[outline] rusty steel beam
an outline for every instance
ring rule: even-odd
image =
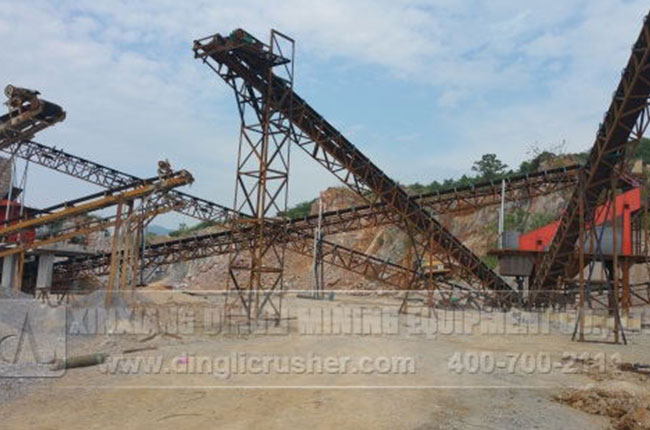
[[[25,141],[14,144],[5,150],[34,163],[104,187],[120,186],[139,179],[135,176],[33,141]],[[479,183],[411,197],[439,214],[471,210],[498,203],[500,198],[500,181]],[[578,166],[568,166],[534,173],[504,178],[506,185],[506,200],[511,201],[531,198],[564,189],[574,183]],[[388,210],[385,203],[380,202],[373,205],[360,206],[324,213],[323,232],[327,234],[335,234],[362,228],[400,223],[400,217],[392,211]],[[226,231],[217,237],[193,238],[189,241],[181,240],[164,245],[167,252],[155,253],[156,265],[178,260],[169,257],[174,251],[187,256],[185,246],[189,247],[189,259],[232,252],[232,244],[246,239],[242,234],[234,236]],[[170,192],[185,203],[177,211],[202,220],[219,220],[230,219],[235,212],[223,206],[176,191]],[[310,242],[315,226],[315,217],[306,217],[301,219],[288,221],[293,239],[301,242],[289,244],[292,249]],[[102,261],[108,261],[100,257],[87,260],[85,264],[88,268],[95,264],[102,266]],[[298,240],[297,232],[302,232],[305,236]],[[346,252],[340,247],[338,254]]]
[[[68,219],[81,215],[86,214],[115,205],[120,202],[131,201],[149,196],[156,193],[164,192],[169,189],[192,183],[193,179],[190,173],[183,169],[160,178],[141,180],[129,185],[123,186],[62,203],[47,209],[32,217],[25,219],[13,219],[6,221],[0,229],[0,238]]]
[[[436,215],[455,214],[465,212],[469,212],[500,203],[501,195],[501,181],[481,182],[460,188],[456,187],[428,193],[410,196],[419,204],[424,206]],[[551,169],[524,175],[514,175],[503,178],[505,182],[505,200],[509,202],[525,200],[569,189],[577,183],[577,174],[580,168],[579,164],[566,167]],[[323,234],[330,235],[365,228],[400,223],[401,218],[384,203],[380,202],[373,205],[364,205],[324,212],[322,224]],[[288,221],[291,228],[298,228],[307,230],[311,233],[316,226],[318,219],[318,215],[310,215]]]
[[[92,233],[102,231],[115,226],[119,222],[116,216],[104,218],[92,218],[80,225],[57,231],[55,233],[42,237],[38,237],[33,241],[16,244],[16,246],[0,248],[0,258],[19,253],[22,253],[56,243],[62,242],[80,236],[86,236]],[[163,194],[158,194],[153,201],[148,201],[146,205],[138,210],[133,219],[139,221],[146,220],[152,217],[160,215],[176,209],[183,203],[169,199]]]
[[[2,149],[3,151],[21,158],[25,160],[105,188],[114,188],[130,184],[140,180],[138,177],[71,154],[61,150],[29,140],[21,140]],[[226,224],[235,216],[235,212],[231,209],[213,202],[175,190],[169,191],[175,198],[184,202],[183,206],[176,211],[202,221],[213,222],[219,224]]]
[[[31,162],[73,177],[107,188],[113,188],[138,181],[137,177],[46,145],[31,141],[25,141],[9,146],[5,151]],[[501,180],[481,182],[463,187],[457,187],[411,196],[417,202],[438,215],[465,212],[500,203]],[[576,184],[577,173],[580,166],[573,165],[531,173],[505,177],[505,201],[524,200],[568,189]],[[380,202],[373,205],[362,205],[323,213],[324,234],[333,234],[367,227],[399,223],[399,216],[388,210],[385,203]],[[213,221],[224,224],[231,220],[236,212],[222,205],[178,191],[171,191],[177,198],[186,202],[178,212],[203,221]],[[288,222],[298,228],[301,223],[313,224],[318,216],[308,216]]]
[[[249,235],[243,233],[240,241],[233,242],[232,232],[226,231],[197,237],[189,237],[148,246],[142,256],[142,267],[146,269],[198,259],[233,253],[233,245],[240,251],[249,249],[255,244]],[[406,288],[414,277],[418,276],[416,271],[380,258],[374,257],[332,242],[323,241],[323,262],[383,283],[398,289]],[[95,276],[102,276],[108,274],[110,269],[110,253],[103,253],[86,258],[82,258],[70,263],[60,263],[55,266],[57,276],[64,279],[72,279],[84,274],[91,274]],[[287,237],[283,238],[288,250],[309,257],[313,255],[313,247],[299,232],[296,237],[291,238]],[[275,234],[287,234],[281,229],[276,229]]]
[[[108,188],[121,186],[138,180],[135,176],[33,141],[25,141],[11,146],[6,150],[24,159],[65,174]],[[227,231],[216,234],[180,239],[164,243],[149,254],[150,267],[192,259],[231,253],[233,244],[246,243],[250,232],[245,229],[236,234]],[[499,203],[501,190],[500,181],[476,183],[468,186],[412,196],[417,201],[439,214],[461,212]],[[516,175],[504,178],[507,201],[527,199],[563,190],[574,185],[578,166],[569,166],[521,175]],[[323,216],[323,233],[327,235],[342,233],[359,229],[399,223],[401,217],[387,209],[386,204],[380,202],[374,205],[366,205],[325,212]],[[186,203],[176,211],[202,219],[223,219],[222,214],[233,214],[232,210],[212,202],[194,197],[174,190],[170,193]],[[283,238],[300,242],[287,245],[293,249],[310,243],[317,222],[317,215],[287,221],[290,235]],[[78,261],[69,267],[71,274],[74,270],[85,271],[104,266],[109,262],[109,256],[100,255],[82,262]],[[345,252],[339,248],[339,253]]]
[[[648,105],[650,94],[650,22],[646,16],[639,37],[633,46],[629,61],[623,72],[609,108],[597,132],[596,139],[584,168],[584,177],[583,194],[576,188],[564,211],[556,234],[538,269],[533,286],[533,291],[541,292],[545,290],[555,289],[566,275],[566,271],[571,262],[571,257],[574,253],[579,232],[579,201],[584,197],[584,207],[585,221],[588,225],[593,219],[596,208],[602,202],[613,179],[617,179],[624,173],[622,167],[628,147],[642,138],[650,120]]]
[[[504,195],[505,202],[526,200],[568,189],[575,186],[580,165],[570,165],[564,167],[554,168],[526,174],[519,174],[507,176],[499,180],[480,182],[466,186],[446,189],[439,191],[412,196],[418,203],[428,208],[436,214],[452,214],[476,211],[482,208],[501,204],[502,180],[505,182]]]
[[[415,235],[414,239],[419,248],[420,255],[425,252],[438,254],[447,263],[456,262],[464,278],[470,282],[476,282],[484,288],[504,292],[504,302],[512,299],[514,294],[512,288],[438,221],[421,205],[411,199],[407,192],[383,172],[297,94],[287,82],[267,72],[275,63],[275,59],[268,47],[243,30],[237,30],[229,36],[214,35],[195,41],[193,49],[196,57],[208,65],[230,86],[236,91],[243,86],[256,93],[266,95],[266,102],[277,112],[281,113],[295,128],[293,139],[296,144],[353,190],[370,201],[385,203]]]
[[[42,144],[31,141],[25,141],[8,148],[22,158],[43,166],[104,187],[122,187],[126,184],[139,181],[137,177]],[[144,257],[144,267],[152,267],[218,255],[229,254],[236,250],[247,249],[250,245],[252,229],[243,229],[236,232],[228,231],[206,235],[179,239],[147,247]],[[365,216],[354,216],[355,210],[330,213],[329,233],[347,231],[368,225],[368,220],[374,219],[374,225],[382,225],[394,221],[385,210],[373,214],[372,208],[364,208]],[[66,278],[72,278],[81,273],[90,272],[99,275],[108,273],[110,265],[110,253],[104,253],[67,263],[57,263],[57,272],[67,273]],[[221,213],[233,214],[234,211],[212,202],[196,198],[180,192],[170,192],[177,202],[184,203],[184,207],[177,207],[177,211],[194,216],[199,219],[205,219],[204,214],[217,213],[219,218]],[[347,249],[337,245],[336,250],[337,259],[333,259],[331,264],[343,267],[335,261],[346,261],[350,262],[346,267],[351,268],[353,263],[367,258],[369,268],[352,272],[368,275],[372,273],[385,274],[389,270],[379,268],[382,261],[349,249],[350,255],[344,257]],[[300,241],[289,245],[297,253],[312,237],[300,237],[301,231],[307,231],[312,228],[310,219],[289,221],[290,225],[296,223],[297,228],[292,228],[292,237],[285,236],[283,240],[275,239],[280,242]],[[191,205],[198,200],[202,206],[213,210],[187,213],[188,196]],[[396,276],[381,275],[381,277],[390,280]],[[371,262],[375,262],[376,266],[371,266]],[[388,281],[389,285],[398,286]],[[360,267],[358,263],[354,267]]]
[[[231,253],[233,246],[244,248],[248,245],[244,242],[247,238],[244,234],[241,238],[241,242],[233,239],[231,230],[207,235],[191,236],[149,245],[145,249],[142,258],[142,267],[148,268],[205,258],[218,255],[225,255]],[[84,273],[89,273],[99,276],[108,274],[110,263],[110,253],[100,253],[92,256],[72,259],[55,265],[55,271],[62,277],[66,279],[73,279]]]
[[[324,263],[358,274],[372,281],[380,282],[395,290],[402,290],[406,288],[422,288],[426,279],[424,275],[410,268],[348,248],[342,245],[322,240],[323,249],[322,256]],[[154,269],[161,266],[232,253],[234,245],[241,251],[254,245],[249,235],[243,233],[241,239],[233,242],[233,235],[230,230],[216,233],[179,239],[150,245],[141,256],[141,264],[144,269]],[[85,276],[105,276],[110,272],[111,262],[111,253],[103,253],[91,257],[54,265],[57,280],[70,280]],[[497,305],[492,298],[483,292],[448,282],[444,276],[435,278],[437,289],[443,297],[456,293],[466,298],[471,297],[474,301],[489,305]],[[298,236],[293,238],[286,237],[282,239],[287,245],[287,250],[311,258],[313,254],[313,247],[302,234],[293,233],[280,229],[275,234],[293,234]]]
[[[392,262],[360,252],[326,240],[321,240],[322,250],[321,257],[323,262],[330,265],[341,268],[360,275],[368,279],[377,281],[398,289],[406,289],[411,285],[413,278],[418,278],[420,275],[414,270]],[[313,257],[313,244],[305,240],[300,240],[299,237],[292,240],[287,241],[287,249],[298,254],[308,257]]]
[[[253,230],[241,229],[236,233],[230,230],[176,239],[152,245],[156,266],[188,260],[226,254],[232,251],[229,247],[248,242]],[[324,235],[333,235],[362,229],[400,223],[400,217],[387,209],[385,204],[379,203],[375,205],[366,205],[324,212],[322,219],[322,231]],[[579,166],[570,166],[565,168],[559,168],[523,175],[517,175],[505,178],[506,186],[506,201],[516,201],[563,190],[575,183]],[[500,197],[501,187],[491,182],[483,182],[460,189],[456,188],[418,195],[415,199],[432,207],[449,208],[448,202],[460,194],[464,195],[464,202],[472,202],[472,196],[480,196],[470,204],[481,208],[485,204],[498,204]],[[318,214],[287,220],[287,225],[282,227],[289,235],[282,236],[281,240],[295,240],[310,244],[318,222]],[[79,267],[90,267],[95,264],[102,265],[100,256],[78,266]],[[302,245],[288,245],[293,247]],[[175,254],[179,256],[176,260]]]
[[[151,245],[145,253],[146,267],[153,267],[212,256],[229,254],[234,250],[247,249],[252,239],[253,229],[240,229],[236,231],[225,231],[182,238]],[[387,210],[384,203],[354,207],[324,212],[322,220],[322,231],[324,235],[333,235],[371,227],[383,226],[399,223],[401,219],[394,212]],[[505,178],[506,186],[506,199],[510,201],[530,198],[544,194],[560,191],[574,183],[579,166],[570,166],[523,175],[517,175]],[[449,208],[448,201],[461,194],[465,196],[463,201],[471,203],[472,207],[485,204],[497,204],[500,198],[501,187],[491,182],[484,182],[462,188],[449,189],[417,196],[418,201],[435,207],[439,203],[440,208]],[[287,233],[282,235],[276,234],[272,237],[286,242],[289,249],[295,250],[301,247],[310,247],[314,231],[317,227],[318,221],[317,214],[286,221],[287,225],[280,228]],[[68,277],[73,277],[72,273],[96,270],[98,274],[105,273],[110,255],[99,255],[69,263],[61,263],[60,270],[67,266]],[[477,196],[477,200],[472,203],[472,196]]]

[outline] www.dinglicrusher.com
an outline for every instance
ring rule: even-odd
[[[212,375],[219,378],[229,378],[236,375],[325,375],[348,374],[371,375],[410,375],[416,373],[415,359],[411,357],[397,356],[362,356],[358,357],[342,356],[321,356],[313,354],[301,355],[253,355],[245,353],[234,353],[229,355],[215,356],[201,356],[190,354],[183,354],[170,359],[161,355],[143,356],[110,356],[99,367],[99,372],[106,374],[169,374]]]

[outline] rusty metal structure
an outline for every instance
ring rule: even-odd
[[[146,247],[143,254],[141,268],[145,270],[168,264],[231,253],[234,248],[245,250],[250,247],[253,228],[247,227],[217,233],[183,238],[153,245]],[[137,177],[48,146],[31,141],[25,141],[6,149],[31,162],[97,185],[106,187],[140,181]],[[328,263],[377,280],[393,287],[403,287],[406,276],[412,276],[412,271],[395,264],[328,242],[326,246]],[[235,216],[235,211],[209,201],[170,189],[167,194],[178,205],[174,207],[175,211],[203,221],[210,221],[226,226]],[[85,273],[107,276],[110,272],[111,256],[109,252],[57,265],[57,271],[62,279],[74,279]],[[381,214],[373,215],[370,207],[361,210],[366,213],[367,222],[355,222],[355,209],[348,211],[334,211],[324,214],[330,226],[329,233],[348,231],[379,223],[388,223],[392,220]],[[289,227],[281,229],[288,233],[272,236],[281,244],[296,252],[307,254],[307,238],[314,224],[313,217],[286,221]]]
[[[505,304],[513,302],[515,293],[511,287],[488,267],[483,261],[466,247],[425,208],[410,197],[406,191],[384,173],[294,91],[290,82],[275,75],[272,71],[275,61],[285,62],[286,59],[276,60],[270,46],[264,44],[244,30],[239,29],[226,36],[217,34],[195,41],[193,49],[196,57],[209,65],[212,70],[236,91],[242,85],[257,93],[266,95],[264,105],[253,103],[260,97],[252,97],[246,102],[261,118],[265,110],[270,109],[282,116],[292,125],[291,141],[341,180],[345,184],[371,204],[383,202],[391,212],[397,215],[411,236],[413,245],[417,250],[417,261],[420,265],[425,252],[432,255],[454,269],[456,275],[470,285],[499,292],[499,300]]]
[[[556,235],[536,274],[533,290],[539,292],[543,301],[543,290],[552,290],[558,288],[574,255],[580,229],[580,202],[584,197],[584,219],[587,224],[591,223],[596,207],[608,198],[612,182],[625,175],[625,155],[630,145],[641,140],[650,119],[648,108],[648,99],[650,95],[650,23],[646,17],[639,36],[632,48],[631,56],[622,74],[620,82],[615,92],[610,106],[598,130],[596,139],[584,168],[584,184],[576,188],[564,212]]]
[[[143,252],[141,268],[150,272],[161,265],[231,253],[233,247],[244,250],[251,246],[253,230],[249,228],[240,228],[216,233],[177,239],[147,247]],[[23,141],[5,149],[30,162],[103,187],[118,186],[138,181],[137,177],[51,147],[31,141]],[[323,258],[326,263],[343,268],[385,284],[390,288],[406,289],[415,276],[416,271],[325,241]],[[412,197],[438,215],[466,212],[500,203],[501,183],[486,182]],[[527,200],[539,196],[570,189],[576,182],[577,165],[505,178],[505,197],[507,201]],[[399,223],[400,217],[380,203],[324,212],[322,218],[322,235],[329,236],[365,228]],[[191,216],[202,221],[213,221],[227,228],[229,220],[234,219],[235,211],[212,202],[189,195],[176,190],[171,190],[167,193],[182,204],[174,210],[179,213]],[[315,231],[318,227],[318,215],[283,221],[286,225],[275,221],[281,227],[273,237],[291,251],[306,255]],[[57,272],[61,278],[72,279],[86,273],[105,275],[110,272],[110,254],[101,254],[58,265]],[[457,292],[468,291],[457,286],[441,284],[442,288]]]
[[[251,229],[241,228],[237,231],[229,230],[218,233],[174,240],[146,248],[144,256],[144,267],[151,268],[164,264],[230,253],[232,246],[245,247],[250,245]],[[19,156],[31,162],[97,185],[121,184],[139,180],[134,176],[38,143],[28,141],[7,149],[14,151]],[[474,209],[499,203],[500,187],[492,182],[484,182],[472,186],[419,195],[416,199],[441,215]],[[517,201],[567,189],[575,184],[576,166],[561,168],[506,178],[506,197],[508,201]],[[379,203],[374,206],[367,205],[322,213],[322,234],[329,236],[365,228],[399,223],[399,217],[386,210],[386,204]],[[216,214],[215,218],[206,218],[224,224],[235,212],[217,204],[171,189],[168,193],[184,203],[175,210],[181,214],[191,215],[200,220],[206,220],[205,214]],[[319,218],[315,215],[286,221],[286,226],[279,230],[287,233],[272,236],[277,240],[286,243],[290,250],[306,250],[305,244],[310,242],[318,223]],[[379,258],[360,258],[361,253],[336,245],[336,256],[348,252],[345,258],[338,258],[327,261],[367,261],[373,265],[355,272],[366,275],[386,272]],[[91,270],[96,267],[96,273],[107,273],[106,262],[110,260],[106,254],[77,262],[69,267],[71,271],[73,267]],[[406,287],[413,272],[405,269],[400,272],[402,277],[398,283],[388,282],[390,286]],[[210,210],[197,210],[192,207],[198,203],[200,208],[210,208]],[[394,267],[393,263],[386,262],[388,267]],[[337,263],[338,267],[351,265]],[[382,275],[376,279],[385,279]]]
[[[58,105],[43,99],[39,98],[40,93],[38,91],[7,85],[4,91],[7,100],[5,103],[8,109],[8,113],[4,115],[0,116],[0,149],[4,149],[13,143],[32,138],[34,134],[52,125],[65,119],[65,113],[62,108]]]
[[[577,219],[579,223],[577,253],[572,262],[578,266],[578,297],[577,304],[578,314],[572,339],[585,342],[585,319],[586,307],[593,309],[594,303],[607,311],[614,320],[612,331],[614,336],[613,342],[627,344],[627,339],[621,316],[628,315],[634,299],[642,305],[650,305],[650,283],[633,286],[630,282],[630,272],[633,265],[646,263],[646,269],[650,269],[649,252],[648,210],[647,177],[643,177],[641,182],[635,184],[640,195],[642,208],[631,220],[627,220],[625,203],[619,208],[619,196],[623,190],[617,184],[618,175],[613,175],[605,195],[605,218],[611,217],[608,227],[610,231],[608,236],[606,228],[597,226],[594,220],[595,216],[586,212],[588,196],[585,192],[587,173],[582,171],[577,188],[579,194]],[[619,237],[619,232],[626,229],[627,224],[632,224],[633,238],[633,247],[624,243],[630,240],[623,231]],[[604,282],[594,282],[598,264],[604,274]],[[569,281],[565,288],[571,288],[575,291],[574,283]],[[645,287],[646,298],[642,295],[642,291],[636,291],[639,287]],[[606,293],[606,300],[601,300],[598,293]],[[606,251],[606,243],[611,246],[611,252]],[[622,209],[623,215],[617,215]]]
[[[46,145],[29,140],[13,144],[3,150],[29,162],[105,188],[110,188],[135,182],[140,179],[135,176]],[[481,182],[463,187],[457,187],[412,196],[410,197],[436,215],[464,213],[499,204],[501,197],[501,180]],[[571,189],[576,186],[580,165],[572,165],[542,171],[505,177],[505,200],[511,202],[530,199],[544,195]],[[383,201],[373,204],[357,206],[323,213],[324,235],[337,234],[338,230],[328,230],[327,226],[345,224],[350,227],[337,227],[342,231],[370,226],[384,225],[399,222],[399,217],[389,210]],[[182,192],[173,189],[174,198],[184,201],[184,205],[178,212],[201,221],[207,221],[226,225],[239,214],[232,209],[211,201]],[[302,223],[315,225],[318,216],[314,215],[287,221],[292,225]]]
[[[290,140],[292,132],[290,124],[269,101],[272,94],[268,91],[258,91],[247,83],[230,80],[236,99],[241,122],[234,203],[236,213],[245,213],[251,216],[237,216],[232,226],[235,231],[252,227],[251,236],[252,246],[245,249],[233,247],[228,268],[230,290],[236,294],[227,296],[226,313],[227,317],[242,316],[248,321],[264,318],[279,319],[281,314],[281,296],[274,292],[283,290],[283,281],[285,250],[282,242],[274,238],[282,231],[272,224],[270,218],[287,210],[290,160]],[[268,44],[263,48],[260,41],[247,39],[247,35],[235,32],[230,36],[232,46],[237,46],[245,52],[263,49],[266,54],[257,58],[267,77],[279,76],[291,88],[293,84],[293,63],[294,41],[279,32],[271,31]],[[286,101],[291,110],[290,95]]]
[[[6,221],[4,226],[0,228],[0,238],[22,231],[61,221],[76,216],[89,213],[115,205],[122,201],[131,201],[152,193],[157,190],[164,190],[190,183],[194,180],[187,171],[179,171],[159,180],[157,177],[122,186],[61,203],[41,210],[37,215],[24,220],[18,219],[10,219]]]
[[[171,263],[228,254],[230,286],[234,300],[227,303],[227,315],[244,317],[248,321],[280,318],[285,249],[310,257],[317,253],[319,261],[356,273],[400,290],[423,289],[444,298],[460,294],[469,302],[481,301],[503,307],[521,303],[521,292],[506,282],[454,236],[444,223],[444,215],[467,213],[506,201],[526,200],[560,191],[573,192],[548,252],[540,252],[530,291],[533,303],[551,304],[563,294],[575,293],[576,283],[570,279],[579,273],[580,307],[590,292],[585,290],[582,269],[596,261],[606,261],[595,252],[581,249],[588,235],[598,244],[597,230],[593,221],[597,205],[638,184],[627,173],[625,162],[629,148],[643,136],[648,124],[650,26],[646,20],[585,166],[572,166],[505,178],[501,180],[413,196],[394,182],[293,90],[294,41],[273,29],[266,44],[240,28],[227,35],[216,34],[194,42],[193,53],[233,89],[241,122],[234,205],[232,209],[176,191],[168,192],[175,204],[164,208],[223,226],[223,231],[172,240],[148,246],[141,255],[131,254],[133,234],[115,236],[111,252],[72,260],[56,265],[56,273],[65,280],[86,273],[108,276],[111,285],[135,278],[134,266],[143,271]],[[279,217],[286,209],[290,166],[289,145],[297,145],[368,203],[363,205],[296,219]],[[138,178],[24,138],[8,142],[1,149],[26,160],[107,188],[129,184]],[[400,226],[410,237],[412,252],[406,266],[386,261],[337,244],[326,237],[359,229],[392,224]],[[615,254],[607,286],[619,326],[618,303],[620,296],[617,261],[624,261]],[[119,207],[116,219],[130,219],[135,211],[129,206]],[[432,261],[440,261],[447,269],[436,275],[426,272]],[[125,223],[126,232],[135,224]],[[119,231],[120,221],[111,224]],[[126,271],[116,267],[123,263]]]
[[[18,254],[19,262],[15,288],[21,289],[22,272],[25,252],[113,227],[113,248],[111,252],[107,301],[111,296],[111,292],[117,284],[124,290],[127,286],[135,287],[140,250],[139,246],[143,228],[149,220],[158,215],[180,207],[184,203],[168,195],[168,190],[194,182],[192,177],[185,169],[177,172],[169,172],[154,178],[138,181],[62,203],[42,210],[34,216],[24,219],[8,219],[0,229],[0,241],[13,235],[19,239],[4,243],[0,250],[0,258]],[[74,223],[64,228],[51,228],[51,226],[110,207],[117,207],[116,215],[108,218],[94,217],[85,219],[80,223]],[[21,233],[36,229],[37,235],[21,235]]]
[[[641,141],[650,121],[650,21],[646,15],[639,37],[632,47],[632,52],[613,96],[611,104],[600,125],[593,145],[584,166],[578,171],[578,181],[558,223],[548,249],[535,256],[516,251],[496,251],[508,259],[540,259],[533,267],[529,306],[562,306],[567,300],[574,302],[576,291],[578,312],[573,339],[584,340],[585,304],[596,302],[614,318],[613,330],[614,342],[627,342],[621,318],[621,307],[626,314],[634,297],[645,303],[650,303],[650,287],[646,298],[635,292],[630,283],[630,269],[633,264],[648,263],[647,178],[641,173],[641,180],[637,181],[630,173],[629,155]],[[620,199],[632,188],[637,192],[636,219],[632,221],[626,209],[632,205]],[[604,276],[604,281],[593,280],[597,266]],[[608,295],[605,302],[598,299],[597,295],[604,292]],[[639,211],[638,202],[639,192],[645,211]],[[626,229],[627,234],[618,235],[621,228]],[[630,231],[634,231],[634,241],[630,236]]]
[[[32,140],[21,140],[3,148],[2,151],[15,156],[33,164],[39,165],[98,186],[109,189],[131,184],[143,180],[135,176],[63,151],[59,149],[38,143]],[[175,199],[183,202],[183,206],[176,210],[180,213],[202,221],[212,222],[216,224],[227,224],[237,215],[232,209],[204,199],[176,190],[170,190],[169,194]]]

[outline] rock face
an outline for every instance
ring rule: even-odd
[[[499,206],[489,206],[467,214],[452,214],[439,217],[440,221],[457,237],[474,252],[484,258],[490,249],[497,245]],[[512,229],[522,231],[527,231],[533,228],[531,224],[534,214],[542,214],[553,219],[558,218],[569,196],[570,191],[524,200],[506,203],[505,208],[506,221],[511,216],[518,213],[526,214],[522,220],[514,225],[506,225],[506,229]]]
[[[390,225],[364,229],[336,235],[327,236],[325,240],[398,264],[407,265],[410,244],[409,238],[398,225]],[[225,289],[229,280],[227,256],[219,256],[176,264],[166,267],[158,277],[160,283],[177,288],[208,289]],[[492,206],[470,213],[439,216],[439,220],[469,247],[480,256],[486,256],[488,250],[496,245],[498,214],[498,207]],[[285,286],[290,289],[310,289],[313,282],[313,273],[312,258],[287,251],[285,255]],[[383,288],[382,284],[336,267],[326,266],[325,275],[326,287],[339,289],[372,288]],[[524,200],[506,205],[506,214],[516,211],[559,214],[568,195],[558,194],[539,197],[533,200]],[[333,186],[320,193],[324,211],[336,210],[365,204],[364,200],[348,189]],[[311,211],[314,215],[318,213],[319,204],[317,199],[312,205]]]
[[[329,236],[324,239],[343,246],[396,263],[401,263],[406,256],[409,242],[408,237],[398,226],[382,226],[369,228],[348,233]],[[353,206],[361,206],[368,203],[349,189],[337,187],[331,187],[320,193],[320,198],[323,203],[323,211],[330,211],[343,209]],[[312,205],[311,214],[317,215],[319,204],[317,199]]]

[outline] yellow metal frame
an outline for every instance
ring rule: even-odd
[[[68,207],[54,213],[22,221],[0,228],[0,237],[4,237],[20,231],[34,228],[79,215],[89,213],[115,205],[121,202],[126,202],[134,200],[156,191],[174,188],[191,183],[194,178],[188,173],[157,181],[153,183],[139,186],[131,190],[123,192],[118,194],[106,196],[90,202],[71,207]]]

